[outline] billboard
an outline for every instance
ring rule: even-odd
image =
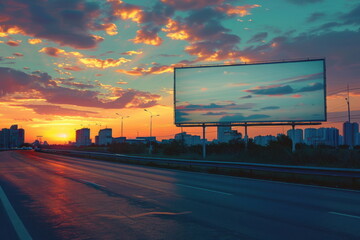
[[[211,66],[183,67],[174,69],[174,93],[175,115],[175,124],[202,124],[206,123],[223,124],[261,122],[303,122],[326,121],[325,64],[324,58],[315,60],[295,61],[231,65]]]

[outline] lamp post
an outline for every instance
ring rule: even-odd
[[[118,113],[115,114],[119,116],[120,116],[121,120],[121,137],[123,137],[123,120],[124,118],[128,118],[131,116],[123,116]]]
[[[149,147],[149,155],[153,154],[152,153],[152,139],[151,141],[152,133],[152,118],[155,117],[160,116],[159,114],[155,115],[151,114],[153,113],[146,109],[143,110],[147,112],[150,114],[150,132]]]
[[[161,116],[159,114],[155,115],[152,114],[149,110],[145,109],[143,110],[147,112],[150,114],[150,137],[152,137],[152,118],[154,117]]]

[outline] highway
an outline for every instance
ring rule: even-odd
[[[191,239],[222,240],[257,239],[360,239],[360,191],[336,189],[225,176],[193,172],[188,172],[116,163],[29,151],[0,151],[0,186],[3,191],[0,203],[0,220],[7,223],[0,228],[0,234],[11,240],[21,231],[18,225],[22,223],[28,235],[33,239],[113,239],[176,240]],[[12,221],[12,216],[8,214],[4,198],[8,199],[21,222]],[[30,239],[25,236],[18,239]]]

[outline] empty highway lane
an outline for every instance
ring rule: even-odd
[[[31,239],[167,239],[208,239],[212,240],[253,239],[360,239],[360,192],[327,188],[249,179],[226,176],[162,169],[109,162],[27,151],[0,152],[0,186],[3,190],[3,194],[9,201]],[[11,220],[2,199],[0,209],[1,219],[8,219],[8,233],[13,239],[18,227]]]

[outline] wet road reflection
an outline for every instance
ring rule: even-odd
[[[11,184],[30,200],[17,202],[29,210],[32,218],[44,221],[50,227],[57,239],[264,239],[270,236],[282,238],[298,238],[310,234],[321,238],[338,239],[345,237],[349,239],[360,237],[355,227],[357,223],[352,219],[340,219],[348,225],[339,228],[339,220],[336,215],[329,216],[328,211],[341,212],[358,209],[360,196],[358,192],[336,191],[328,189],[316,189],[309,187],[251,180],[222,176],[151,168],[76,158],[72,157],[39,153],[31,151],[0,152],[0,179]],[[36,227],[28,230],[36,235]],[[301,191],[303,198],[297,197]]]

